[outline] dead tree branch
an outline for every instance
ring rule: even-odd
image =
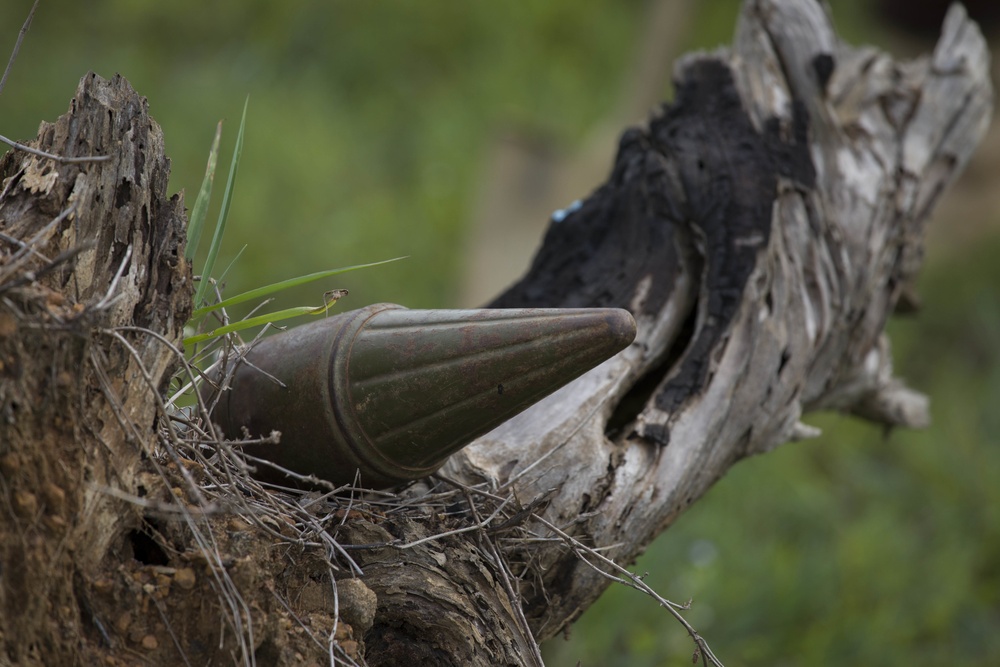
[[[822,4],[787,0],[752,0],[745,4],[732,49],[684,58],[675,69],[677,99],[654,116],[647,127],[625,132],[610,179],[562,222],[553,221],[528,273],[494,302],[494,306],[620,306],[633,311],[640,333],[631,348],[454,456],[446,472],[464,482],[513,487],[522,499],[555,490],[544,517],[594,546],[615,545],[603,554],[626,564],[739,460],[813,433],[799,418],[810,410],[833,408],[893,427],[920,427],[928,422],[927,400],[893,376],[885,321],[910,292],[921,263],[924,225],[936,199],[966,163],[988,125],[992,104],[986,43],[958,5],[948,15],[939,44],[932,56],[901,64],[874,49],[848,47],[837,38]],[[525,603],[538,638],[551,637],[591,604],[607,581],[559,546],[535,547],[531,556],[542,576],[524,580]]]

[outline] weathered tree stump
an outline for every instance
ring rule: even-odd
[[[822,5],[791,0],[747,0],[732,49],[687,57],[676,67],[677,99],[655,114],[648,127],[625,131],[609,181],[549,230],[528,274],[496,300],[494,306],[620,306],[632,311],[640,329],[636,344],[454,456],[439,479],[387,497],[299,499],[263,492],[235,467],[199,460],[204,442],[183,449],[160,400],[190,308],[190,271],[183,258],[182,201],[165,196],[168,166],[158,128],[124,80],[85,76],[68,114],[42,129],[34,147],[65,156],[107,154],[109,161],[65,164],[14,150],[0,166],[0,664],[180,663],[298,664],[304,660],[437,665],[539,664],[537,641],[555,635],[596,599],[609,580],[567,542],[603,548],[603,556],[629,563],[739,459],[814,433],[799,417],[816,408],[836,408],[891,426],[919,427],[928,421],[926,399],[893,378],[884,323],[894,309],[910,305],[928,211],[963,166],[988,125],[992,102],[985,42],[960,7],[952,8],[933,56],[907,64],[839,42]]]
[[[91,73],[82,79],[69,111],[54,124],[43,123],[32,147],[65,157],[108,155],[108,161],[64,163],[19,151],[9,151],[0,163],[0,386],[0,484],[4,499],[0,534],[0,664],[70,664],[87,661],[81,645],[103,633],[88,613],[96,584],[108,570],[107,559],[128,559],[125,536],[141,523],[139,507],[108,495],[109,489],[140,495],[142,460],[152,445],[158,397],[176,360],[168,345],[177,345],[191,309],[191,274],[183,258],[185,217],[181,197],[166,197],[169,170],[160,129],[149,117],[147,105],[121,77],[106,81]]]

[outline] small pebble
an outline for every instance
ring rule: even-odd
[[[185,590],[190,590],[195,586],[196,578],[193,569],[189,568],[180,568],[174,575],[174,582],[181,588]]]

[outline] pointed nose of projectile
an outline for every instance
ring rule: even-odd
[[[337,483],[350,483],[360,469],[362,486],[383,487],[426,476],[439,468],[452,453],[628,346],[635,337],[635,322],[627,310],[607,309],[411,310],[388,304],[380,304],[294,329],[262,341],[247,357],[250,362],[235,374],[228,403],[219,418],[227,435],[235,438],[245,425],[253,435],[282,431],[280,445],[246,447],[250,452],[299,473],[315,475]],[[283,380],[284,388],[270,381],[253,366]]]
[[[440,465],[450,454],[612,356],[632,342],[635,336],[635,324],[628,311],[611,309],[523,310],[390,310],[371,320],[354,341],[349,354],[348,389],[353,413],[365,435],[380,454],[402,466],[418,470]]]

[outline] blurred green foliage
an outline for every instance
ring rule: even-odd
[[[40,121],[63,113],[79,78],[90,68],[107,77],[120,71],[148,101],[163,130],[174,167],[172,189],[185,188],[192,206],[218,118],[228,118],[222,156],[229,155],[243,99],[250,93],[246,145],[221,267],[248,245],[230,275],[228,295],[304,273],[409,254],[411,259],[344,276],[286,297],[274,307],[320,303],[327,288],[349,287],[346,309],[384,300],[419,308],[450,306],[459,276],[459,244],[481,174],[485,147],[495,133],[510,126],[570,147],[612,109],[643,18],[644,2],[603,0],[493,3],[338,0],[327,2],[89,0],[43,0],[0,104],[0,133],[13,138],[32,138]],[[695,600],[688,618],[729,665],[920,665],[1000,663],[1000,321],[998,240],[963,258],[931,266],[921,282],[926,306],[919,318],[891,323],[898,365],[910,384],[933,395],[934,426],[925,432],[885,434],[857,421],[830,414],[808,419],[826,431],[821,440],[790,445],[740,464],[657,541],[635,567],[659,592],[676,601]],[[612,588],[571,631],[569,642],[554,640],[544,648],[551,665],[689,665],[692,645],[682,628],[649,599],[630,589]],[[738,0],[700,2],[685,49],[729,42]],[[872,41],[877,33],[860,11],[864,0],[833,2],[842,34],[852,41]],[[0,47],[11,46],[32,0],[0,2]]]
[[[229,154],[244,97],[250,95],[246,145],[222,266],[246,243],[247,249],[231,273],[230,289],[240,291],[302,273],[408,255],[408,261],[338,279],[335,283],[284,296],[287,305],[320,304],[323,290],[342,286],[352,290],[345,307],[390,300],[412,307],[443,307],[452,301],[459,263],[456,251],[477,181],[485,147],[493,132],[507,124],[566,143],[578,139],[614,102],[642,2],[597,0],[521,3],[358,1],[276,3],[264,0],[152,3],[139,0],[43,0],[0,104],[0,133],[12,137],[32,138],[40,121],[63,113],[79,78],[90,68],[107,77],[119,71],[150,101],[151,112],[164,129],[168,154],[174,160],[173,189],[186,188],[193,206],[217,119],[229,118],[221,155]],[[6,0],[0,4],[0,43],[11,46],[31,0]]]

